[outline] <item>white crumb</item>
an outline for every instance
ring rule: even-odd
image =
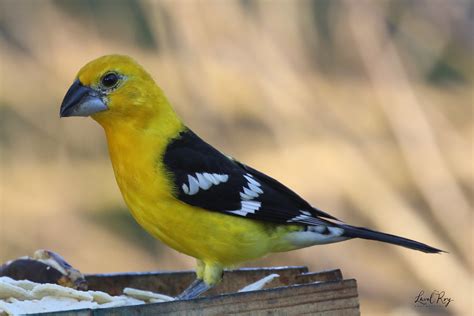
[[[246,292],[260,290],[268,283],[280,276],[277,274],[271,274],[253,283],[246,286],[238,291],[239,292]]]
[[[176,300],[173,297],[149,291],[141,290],[133,288],[124,288],[123,293],[134,298],[146,301],[150,301],[151,299],[155,300],[159,300],[162,302]]]
[[[66,297],[76,299],[82,301],[93,301],[93,296],[87,292],[65,287],[55,284],[40,284],[35,286],[31,292],[31,295],[37,299],[40,299],[46,296],[62,297]]]
[[[8,277],[0,277],[0,316],[61,311],[81,309],[93,309],[137,305],[149,303],[156,303],[174,300],[172,297],[157,293],[131,288],[124,289],[124,295],[116,296],[112,296],[107,293],[99,291],[82,291],[73,289],[55,284],[41,284],[25,280],[15,280]]]

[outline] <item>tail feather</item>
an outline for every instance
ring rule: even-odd
[[[398,236],[380,232],[361,227],[358,227],[345,224],[341,224],[338,226],[344,229],[343,237],[344,236],[351,238],[359,238],[378,241],[389,243],[420,251],[427,253],[435,253],[446,252],[441,250],[419,242]]]

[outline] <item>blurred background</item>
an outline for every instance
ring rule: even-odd
[[[313,271],[340,267],[346,278],[357,278],[363,315],[472,315],[473,257],[472,253],[473,153],[474,6],[472,1],[419,0],[415,1],[288,1],[216,1],[111,1],[56,1],[0,0],[0,262],[29,254],[40,247],[56,251],[84,273],[189,269],[194,267],[194,260],[171,250],[144,233],[130,216],[119,193],[110,163],[103,131],[92,119],[59,119],[58,112],[63,97],[78,70],[87,62],[104,54],[119,53],[133,56],[151,73],[190,127],[217,148],[271,175],[297,191],[311,203],[348,222],[416,239],[448,251],[450,254],[430,255],[370,241],[356,240],[270,256],[247,266],[274,265],[306,265]],[[414,299],[422,289],[428,293],[441,289],[454,300],[446,309],[414,308]]]

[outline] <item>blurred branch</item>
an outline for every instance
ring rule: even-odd
[[[348,1],[353,31],[361,55],[380,101],[380,105],[383,109],[411,171],[413,179],[418,186],[436,218],[453,244],[460,248],[461,252],[455,251],[472,265],[472,256],[468,255],[472,249],[471,241],[464,240],[465,234],[471,230],[471,223],[465,220],[471,216],[469,204],[444,160],[433,133],[430,123],[427,119],[420,102],[411,86],[399,57],[395,46],[388,35],[384,31],[381,8],[369,1],[357,3],[357,5],[352,1]],[[446,220],[446,212],[450,213],[449,220]],[[450,210],[454,204],[457,210]]]

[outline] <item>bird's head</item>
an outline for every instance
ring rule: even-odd
[[[167,102],[161,90],[146,71],[130,57],[119,55],[107,55],[94,60],[85,65],[79,72],[64,98],[60,110],[60,117],[79,116],[90,116],[104,126],[109,122],[128,122],[132,121],[143,122],[159,113],[160,107],[167,106]]]

